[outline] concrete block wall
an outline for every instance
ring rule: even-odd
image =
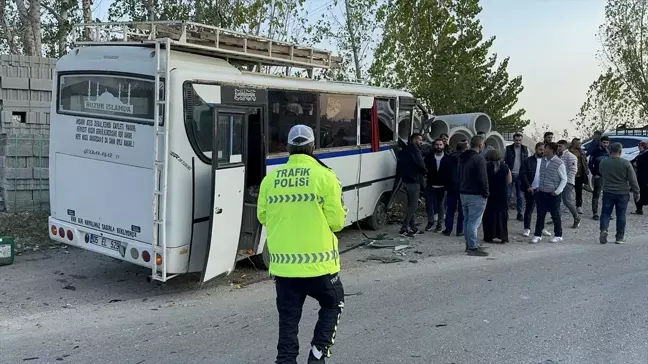
[[[20,212],[26,211],[49,210],[49,136],[50,110],[52,99],[52,80],[56,59],[14,55],[0,55],[0,211]]]

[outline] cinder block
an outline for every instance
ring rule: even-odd
[[[28,201],[32,201],[33,197],[33,195],[32,191],[15,191],[3,190],[3,199],[7,204],[7,202],[22,201],[20,202]]]
[[[32,177],[35,178],[40,179],[44,179],[49,178],[49,168],[33,168],[32,167],[33,171]]]
[[[53,86],[52,82],[51,77],[49,79],[47,78],[44,79],[40,78],[39,79],[35,78],[30,78],[29,81],[30,85],[29,86],[31,90],[47,91],[50,92],[52,91],[52,86]]]
[[[50,207],[49,202],[41,202],[30,200],[24,201],[7,201],[3,202],[5,207],[5,211],[12,213],[28,212],[35,211],[49,211]]]
[[[7,89],[29,89],[29,79],[27,78],[4,77],[3,77],[1,78],[0,79],[0,88]]]
[[[7,191],[49,191],[49,180],[40,180],[36,179],[28,180],[22,180],[2,179],[2,188]],[[36,194],[39,192],[35,192]]]
[[[33,168],[20,168],[4,167],[0,172],[0,177],[7,179],[33,179]]]
[[[29,111],[30,107],[30,103],[28,99],[26,100],[17,100],[5,99],[3,100],[4,108],[10,108],[19,109],[19,111]]]
[[[33,156],[33,145],[30,143],[24,143],[12,144],[10,143],[5,145],[0,145],[0,156],[7,156],[11,157],[20,156],[26,157],[29,156]]]

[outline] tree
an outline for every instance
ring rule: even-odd
[[[550,125],[546,123],[539,125],[538,125],[536,121],[532,121],[527,127],[527,134],[532,140],[536,142],[540,142],[544,140],[544,133],[548,131],[550,131]]]
[[[620,124],[625,124],[629,126],[633,126],[637,123],[634,117],[632,101],[626,97],[624,91],[625,87],[622,79],[616,75],[613,69],[609,69],[606,73],[600,75],[598,79],[591,84],[586,95],[586,99],[580,108],[580,111],[572,121],[581,137],[589,138],[595,130],[606,131],[614,128]]]
[[[600,58],[619,86],[622,92],[629,99],[622,101],[628,103],[628,107],[632,108],[631,113],[635,112],[642,118],[648,116],[648,0],[608,0],[605,9],[605,21],[599,28],[599,36],[602,42],[602,49],[600,53]]]
[[[498,131],[520,130],[530,122],[522,119],[526,111],[522,109],[513,110],[523,89],[521,77],[510,78],[507,71],[508,57],[498,64],[496,53],[489,56],[489,50],[496,38],[483,39],[482,27],[477,17],[482,10],[478,0],[392,0],[378,12],[378,20],[383,23],[383,39],[375,51],[374,61],[369,71],[373,84],[408,89],[423,101],[436,115],[472,112],[485,112],[494,120],[498,120]]]
[[[377,0],[333,0],[314,25],[309,25],[306,30],[311,39],[304,39],[309,43],[318,43],[325,39],[330,41],[336,50],[338,55],[344,59],[342,69],[332,70],[323,74],[327,78],[338,80],[365,80],[368,75],[367,59],[376,39],[377,26],[376,17],[380,8]],[[335,15],[340,9],[341,17]]]

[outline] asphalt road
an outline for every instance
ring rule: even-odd
[[[631,239],[626,245],[588,243],[525,245],[514,254],[496,254],[487,259],[457,255],[435,260],[425,259],[416,264],[389,264],[366,266],[348,271],[343,277],[348,297],[331,363],[411,363],[466,364],[486,363],[537,364],[542,363],[623,364],[648,364],[648,263],[648,240]],[[0,315],[0,363],[46,363],[203,364],[210,363],[227,364],[274,363],[277,323],[272,282],[264,282],[241,289],[222,287],[187,293],[51,310],[12,317]],[[318,309],[313,302],[308,302],[302,322],[301,339],[305,351]]]

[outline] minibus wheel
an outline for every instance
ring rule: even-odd
[[[257,269],[267,270],[269,269],[270,261],[270,257],[267,245],[267,241],[263,249],[262,253],[250,257],[251,260]]]
[[[386,225],[387,221],[387,213],[386,202],[384,198],[381,198],[376,204],[372,215],[366,218],[365,221],[366,226],[371,230],[380,230]]]

